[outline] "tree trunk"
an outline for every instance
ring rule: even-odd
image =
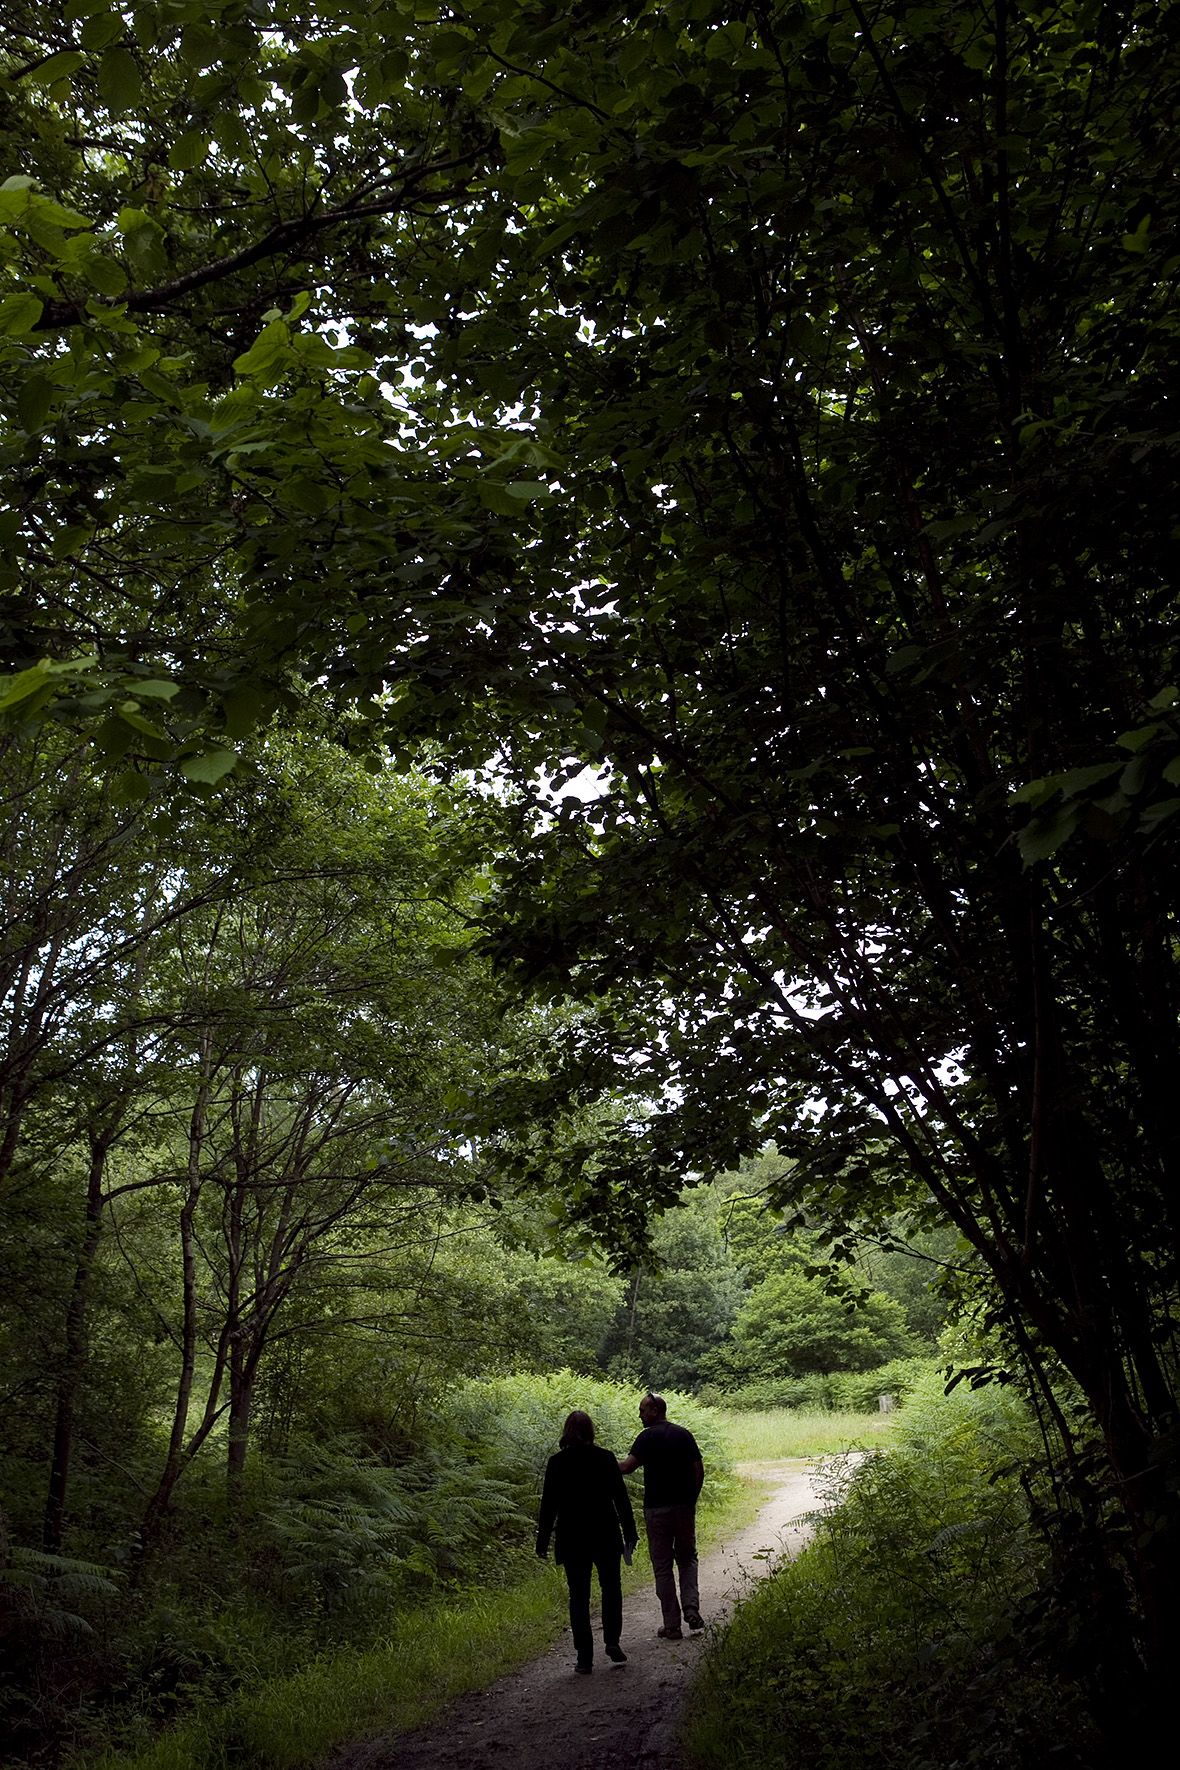
[[[248,1350],[243,1357],[235,1346],[230,1363],[230,1402],[227,1453],[227,1471],[231,1514],[239,1505],[241,1481],[247,1461],[253,1404],[254,1384],[257,1362]]]
[[[185,1438],[195,1370],[198,1332],[197,1257],[194,1221],[204,1179],[202,1165],[211,1074],[211,1037],[207,1031],[200,1042],[202,1075],[189,1125],[185,1199],[180,1213],[179,1226],[182,1262],[182,1318],[181,1363],[165,1465],[141,1523],[140,1556],[146,1554],[169,1507],[173,1490],[185,1466],[207,1434],[215,1417],[225,1357],[218,1355],[202,1426],[186,1449]]]
[[[85,1213],[85,1226],[66,1314],[63,1360],[57,1386],[55,1417],[46,1503],[43,1521],[43,1548],[49,1554],[59,1554],[62,1548],[74,1430],[75,1407],[87,1357],[87,1312],[93,1267],[102,1232],[103,1185],[107,1156],[116,1133],[114,1125],[91,1137]]]

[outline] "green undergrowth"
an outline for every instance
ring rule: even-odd
[[[1016,1470],[1034,1448],[1030,1423],[1010,1390],[959,1391],[947,1398],[931,1385],[917,1391],[898,1419],[891,1451],[831,1472],[844,1500],[818,1521],[814,1542],[751,1595],[712,1645],[690,1703],[685,1735],[686,1760],[697,1770],[932,1770],[1027,1770],[1056,1763],[1077,1770],[1096,1761],[1096,1745],[1080,1694],[1039,1642],[1032,1618],[1044,1559]]]
[[[69,1770],[221,1770],[246,1763],[253,1770],[295,1770],[321,1762],[334,1747],[376,1735],[395,1735],[427,1722],[459,1693],[483,1687],[539,1654],[559,1638],[565,1625],[565,1585],[559,1569],[522,1558],[497,1590],[468,1591],[409,1607],[381,1627],[377,1639],[325,1648],[296,1670],[251,1680],[227,1697],[197,1694],[187,1715],[128,1749],[75,1753]],[[632,1393],[559,1374],[474,1386],[457,1409],[458,1423],[476,1427],[488,1470],[517,1482],[523,1499],[534,1494],[564,1409],[580,1403],[594,1413],[603,1443],[624,1450],[635,1430]],[[710,1473],[700,1509],[700,1538],[704,1547],[741,1529],[758,1511],[765,1488],[733,1476],[721,1423],[686,1399],[677,1398],[672,1409],[699,1437]],[[650,1564],[642,1547],[633,1567],[624,1570],[624,1590],[635,1591],[651,1582]]]
[[[554,1636],[561,1595],[560,1574],[540,1567],[529,1578],[492,1596],[474,1595],[407,1615],[374,1648],[325,1653],[298,1672],[242,1692],[226,1705],[199,1705],[189,1717],[138,1752],[102,1756],[96,1770],[221,1770],[224,1765],[244,1763],[266,1770],[290,1770],[318,1762],[336,1745],[375,1734],[400,1732],[425,1722],[458,1693],[479,1687],[545,1649]]]
[[[249,1764],[253,1770],[302,1770],[321,1761],[334,1747],[376,1735],[393,1736],[426,1723],[461,1692],[482,1688],[548,1649],[565,1627],[565,1586],[560,1571],[550,1564],[495,1595],[474,1595],[406,1616],[373,1648],[324,1654],[297,1673],[243,1692],[226,1705],[203,1706],[143,1749],[85,1761],[96,1770],[225,1770],[228,1765]],[[756,1515],[764,1490],[754,1485],[721,1476],[701,1517],[702,1547],[735,1532]],[[643,1552],[624,1574],[624,1589],[634,1591],[650,1582],[650,1567]]]
[[[719,1410],[763,1414],[784,1410],[800,1413],[832,1412],[859,1415],[877,1411],[881,1394],[889,1395],[899,1404],[944,1368],[947,1359],[930,1356],[902,1356],[865,1371],[816,1372],[794,1377],[781,1375],[723,1389],[709,1383],[699,1393],[699,1401]]]

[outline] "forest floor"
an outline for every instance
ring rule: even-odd
[[[657,1638],[661,1615],[651,1582],[625,1596],[623,1643],[629,1659],[615,1667],[602,1654],[599,1641],[593,1677],[575,1676],[568,1630],[562,1644],[485,1689],[465,1695],[423,1730],[389,1739],[373,1739],[333,1753],[327,1770],[682,1770],[677,1737],[687,1691],[713,1628],[723,1621],[748,1588],[786,1554],[794,1553],[809,1534],[804,1515],[820,1507],[813,1460],[740,1464],[741,1475],[767,1490],[767,1498],[754,1523],[701,1557],[699,1582],[706,1630],[676,1643]]]

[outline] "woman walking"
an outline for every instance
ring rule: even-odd
[[[566,1416],[558,1452],[547,1461],[536,1541],[536,1554],[545,1559],[552,1535],[556,1562],[563,1567],[568,1587],[570,1624],[577,1658],[575,1672],[592,1673],[594,1644],[589,1612],[592,1568],[598,1570],[604,1646],[607,1657],[617,1664],[627,1660],[620,1643],[622,1621],[621,1556],[635,1549],[637,1534],[631,1503],[614,1455],[595,1444],[595,1428],[589,1415],[577,1409]]]

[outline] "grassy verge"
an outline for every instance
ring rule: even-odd
[[[532,1576],[493,1596],[472,1596],[405,1616],[375,1648],[325,1654],[298,1672],[241,1693],[226,1705],[202,1706],[143,1750],[102,1757],[98,1770],[218,1770],[231,1761],[272,1770],[289,1770],[315,1763],[337,1744],[378,1732],[407,1730],[422,1722],[456,1694],[490,1681],[545,1648],[553,1634],[560,1582],[553,1569],[539,1567]]]
[[[461,1692],[481,1688],[546,1650],[560,1635],[565,1615],[565,1586],[560,1572],[551,1565],[537,1568],[513,1586],[492,1594],[471,1595],[405,1616],[380,1644],[366,1651],[351,1650],[326,1654],[296,1673],[241,1692],[228,1704],[203,1706],[141,1750],[83,1761],[97,1770],[223,1770],[227,1764],[249,1764],[252,1770],[301,1770],[320,1761],[336,1746],[377,1734],[393,1735],[424,1724]],[[723,1476],[716,1481],[700,1519],[700,1541],[705,1548],[741,1529],[758,1511],[764,1491],[758,1484]],[[642,1553],[632,1568],[624,1571],[625,1590],[639,1589],[651,1580],[650,1566]]]
[[[689,1700],[682,1761],[700,1770],[909,1770],[952,1763],[978,1770],[1021,1770],[1056,1762],[1080,1770],[1101,1760],[1083,1689],[1075,1682],[1080,1657],[1059,1624],[1046,1625],[1045,1550],[1033,1531],[1017,1469],[1031,1442],[1031,1425],[1015,1396],[997,1389],[943,1395],[939,1381],[907,1407],[896,1427],[890,1454],[863,1463],[840,1505],[822,1517],[813,1542],[749,1595],[711,1642]]]
[[[888,1442],[896,1428],[897,1413],[779,1409],[758,1413],[720,1409],[715,1413],[723,1428],[731,1453],[736,1461],[761,1461],[795,1457],[835,1455],[850,1449],[879,1447]]]

